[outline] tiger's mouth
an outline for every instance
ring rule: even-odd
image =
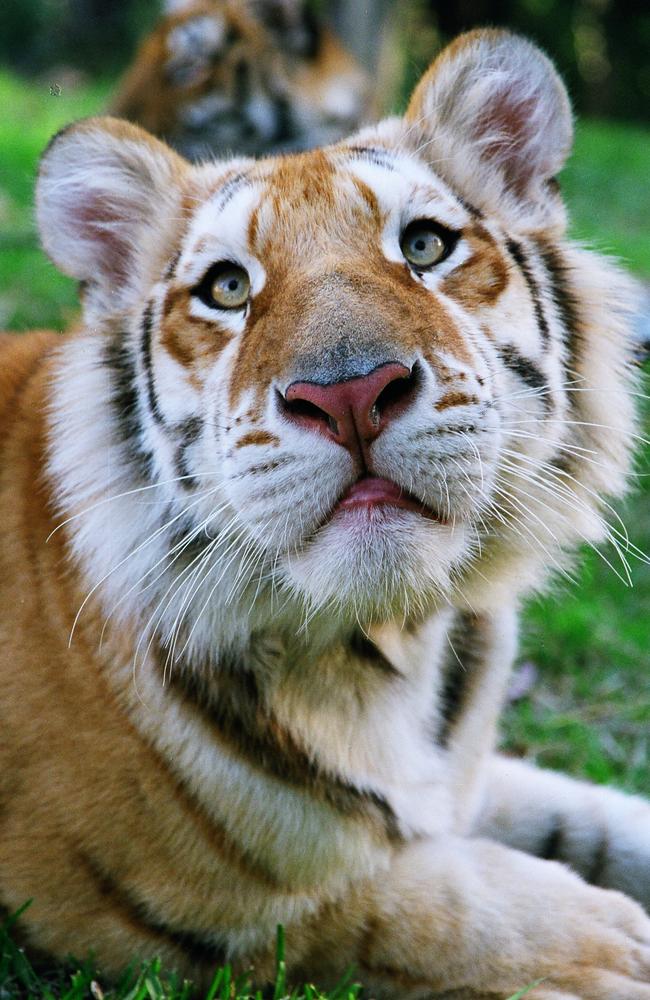
[[[363,475],[339,499],[331,512],[330,519],[340,512],[359,511],[369,513],[374,510],[388,506],[412,511],[427,519],[446,525],[448,520],[439,512],[429,507],[394,481],[370,475]]]

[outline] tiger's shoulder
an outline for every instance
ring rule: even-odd
[[[54,349],[61,338],[54,331],[38,330],[23,335],[4,332],[0,332],[0,436],[6,420],[11,414],[12,404],[23,391],[30,379],[39,369],[45,357]]]
[[[308,3],[289,0],[279,4],[261,0],[234,3],[229,0],[168,0],[165,14],[141,44],[109,111],[144,126],[193,160],[234,152],[257,155],[312,147],[335,141],[358,126],[368,110],[369,82],[365,73],[332,33],[312,12]]]

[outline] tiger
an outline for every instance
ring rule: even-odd
[[[476,28],[445,47],[418,83],[405,111],[327,147],[258,159],[242,157],[194,165],[139,127],[111,117],[83,120],[59,132],[43,155],[35,192],[42,247],[60,269],[81,283],[82,319],[69,333],[6,334],[0,344],[0,761],[0,903],[15,914],[22,944],[52,958],[92,951],[104,975],[115,976],[131,957],[155,956],[201,985],[223,961],[261,985],[274,975],[276,926],[286,928],[288,976],[330,987],[352,968],[370,997],[405,1000],[502,1000],[529,986],[532,1000],[649,1000],[650,987],[650,803],[499,754],[498,723],[517,646],[517,620],[522,599],[571,564],[579,544],[615,535],[608,500],[627,490],[637,421],[632,332],[633,290],[619,266],[570,240],[557,175],[571,150],[573,113],[553,62],[531,42],[509,31]]]
[[[368,75],[331,32],[314,14],[306,0],[167,0],[163,15],[151,33],[144,38],[110,105],[110,113],[142,125],[192,160],[231,153],[254,155],[292,151],[330,144],[349,134],[374,112]]]

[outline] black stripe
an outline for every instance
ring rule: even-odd
[[[527,285],[532,300],[538,328],[544,345],[547,345],[550,337],[548,323],[543,311],[540,290],[534,277],[526,254],[521,244],[512,239],[508,239],[506,243],[508,250],[520,269]]]
[[[127,448],[129,457],[138,467],[143,478],[150,479],[152,467],[152,453],[143,447],[143,431],[140,417],[139,400],[135,361],[127,344],[125,335],[121,334],[107,345],[104,355],[104,361],[109,371],[111,383],[111,394],[110,403],[116,418],[116,424],[119,438]]]
[[[563,824],[560,819],[556,817],[552,820],[552,824],[547,833],[537,853],[538,857],[544,860],[563,860],[564,832]]]
[[[403,676],[393,665],[367,637],[362,631],[358,629],[353,633],[349,643],[349,647],[354,656],[366,662],[374,668],[391,677],[397,678]]]
[[[530,359],[521,354],[514,345],[503,345],[498,348],[500,357],[507,368],[523,380],[527,385],[536,390],[540,390],[539,397],[545,409],[550,409],[552,405],[552,398],[545,375],[539,367]]]
[[[480,220],[485,218],[484,213],[464,197],[454,190],[454,195],[466,211],[475,218]]]
[[[144,312],[141,325],[141,351],[146,380],[149,408],[156,423],[163,426],[164,422],[160,409],[155,389],[151,353],[151,345],[153,314],[153,304],[149,302]]]
[[[95,858],[80,849],[76,854],[77,859],[81,866],[91,878],[99,894],[119,909],[130,922],[140,926],[142,930],[165,940],[183,951],[191,961],[215,967],[224,964],[227,959],[226,942],[213,935],[208,936],[194,931],[169,925],[151,913],[148,905],[136,897],[132,890],[126,888]]]
[[[571,287],[569,279],[569,267],[560,250],[551,244],[539,240],[538,245],[540,256],[546,268],[550,284],[551,296],[563,329],[563,341],[566,347],[568,368],[573,371],[577,370],[582,344],[582,326],[578,299]]]
[[[221,211],[225,206],[234,196],[237,191],[243,186],[248,186],[250,181],[247,175],[241,172],[236,174],[225,183],[219,192],[219,197],[215,207],[216,211]]]
[[[394,173],[395,167],[389,150],[378,147],[369,147],[349,146],[344,148],[344,153],[358,159],[366,159],[376,165]]]
[[[603,880],[607,866],[610,852],[609,845],[609,839],[606,833],[603,832],[593,853],[592,859],[588,869],[584,875],[586,881],[593,885],[600,886],[607,885]]]
[[[367,159],[375,165],[382,167],[390,171],[394,171],[395,167],[394,162],[390,159],[391,155],[390,151],[379,147],[369,147],[349,146],[345,148],[346,154],[352,153],[356,159]],[[471,203],[463,196],[451,188],[454,195],[458,201],[466,211],[476,219],[484,219],[484,214],[476,206]]]
[[[441,722],[436,740],[444,747],[448,744],[451,733],[463,710],[472,684],[485,661],[485,651],[481,631],[482,619],[469,612],[458,612],[456,620],[448,634],[450,648],[443,667],[443,679],[440,697],[440,714]]]
[[[180,436],[181,440],[176,449],[174,457],[175,470],[178,476],[182,477],[180,484],[183,489],[190,490],[197,486],[197,480],[189,474],[186,458],[186,452],[201,434],[203,427],[203,421],[201,417],[196,416],[187,419],[174,428],[175,434]]]
[[[169,281],[173,278],[181,256],[180,251],[174,254],[166,266],[163,276],[165,281]]]
[[[391,842],[402,840],[396,816],[389,804],[380,794],[370,788],[361,788],[347,781],[342,777],[323,768],[316,759],[299,745],[291,732],[280,725],[265,705],[254,673],[240,664],[221,665],[214,683],[209,686],[192,670],[184,665],[176,665],[168,681],[168,688],[179,693],[195,707],[218,732],[218,737],[256,768],[279,779],[289,785],[305,789],[344,815],[360,816],[375,822]],[[163,674],[164,653],[159,658],[159,668]]]

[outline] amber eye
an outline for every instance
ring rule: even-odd
[[[241,309],[247,304],[250,293],[250,279],[247,271],[235,263],[225,261],[217,263],[210,268],[200,283],[193,291],[204,303],[210,307],[228,310]]]
[[[457,240],[457,234],[451,232],[430,220],[416,220],[408,225],[402,234],[400,245],[403,254],[406,259],[416,270],[428,268],[444,260],[451,252]]]

